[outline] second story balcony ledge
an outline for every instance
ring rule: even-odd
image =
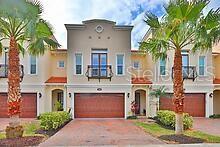
[[[113,78],[112,66],[110,65],[88,65],[86,74],[84,74],[88,77],[88,81],[90,79],[109,79],[111,81],[112,76]]]
[[[192,79],[194,81],[197,76],[196,67],[197,66],[182,66],[182,69],[183,79]],[[174,69],[172,66],[172,79],[174,75]]]

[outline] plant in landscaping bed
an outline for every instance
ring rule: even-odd
[[[157,117],[156,117],[159,122],[160,123],[165,126],[173,128],[175,128],[175,112],[167,110],[161,110],[157,112]],[[184,113],[183,116],[183,125],[185,130],[191,128],[193,124],[193,119],[188,113]]]
[[[0,54],[3,48],[2,41],[7,40],[9,41],[8,60],[8,65],[4,67],[7,69],[8,77],[8,107],[10,119],[10,122],[6,129],[6,134],[7,138],[13,138],[22,136],[24,131],[19,119],[20,110],[21,102],[21,93],[20,84],[21,80],[20,58],[20,54],[24,55],[27,51],[32,55],[42,55],[48,49],[56,48],[60,46],[57,42],[52,39],[53,35],[52,29],[50,25],[46,21],[41,18],[42,10],[42,6],[39,1],[35,0],[1,0],[0,3]],[[28,42],[28,46],[24,45]]]
[[[217,118],[220,118],[220,114],[212,114],[214,115],[210,115],[209,118],[215,118],[213,119]]]
[[[40,115],[39,120],[40,118],[40,125],[42,129],[47,130],[54,130],[60,127],[70,120],[71,118],[69,113],[64,111],[60,111],[56,112],[48,112]]]
[[[55,106],[57,111],[63,111],[63,107],[61,103],[62,102],[56,101]]]

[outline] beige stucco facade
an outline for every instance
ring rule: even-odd
[[[75,118],[74,113],[74,99],[76,93],[124,93],[124,111],[125,117],[132,115],[131,110],[131,103],[137,97],[136,93],[140,93],[140,115],[145,115],[148,117],[152,117],[156,115],[156,108],[158,99],[150,96],[150,91],[164,85],[167,87],[167,93],[172,93],[172,83],[173,51],[168,51],[166,62],[166,75],[160,75],[160,65],[159,61],[154,61],[149,54],[139,51],[131,51],[131,34],[132,26],[119,26],[114,22],[106,20],[88,20],[90,21],[85,21],[81,24],[66,24],[67,34],[67,50],[62,49],[58,49],[51,51],[46,51],[44,55],[37,57],[37,72],[34,76],[30,74],[30,55],[26,54],[20,57],[21,61],[20,62],[24,67],[24,77],[21,83],[21,91],[24,93],[37,93],[37,115],[46,112],[55,111],[54,107],[57,96],[56,90],[63,92],[63,109],[71,112],[73,118]],[[219,102],[220,95],[217,90],[220,90],[220,86],[217,84],[213,84],[213,78],[220,78],[220,55],[212,55],[212,51],[206,52],[197,52],[194,54],[189,53],[189,66],[196,66],[196,71],[198,74],[199,56],[205,56],[205,75],[196,77],[194,81],[188,79],[184,80],[185,93],[205,93],[205,116],[208,117],[210,115],[220,113],[220,100]],[[104,49],[107,55],[107,64],[111,66],[113,75],[111,79],[89,79],[86,75],[88,69],[88,65],[92,65],[91,57],[94,50],[97,51]],[[117,55],[123,55],[124,59],[123,66],[123,75],[117,75]],[[76,54],[82,54],[82,73],[79,75],[76,74]],[[0,92],[7,92],[7,78],[0,78]],[[149,83],[133,83],[131,78],[147,78]],[[67,79],[61,82],[57,81],[47,82],[47,80],[53,78]],[[149,30],[143,39],[144,40],[153,36]],[[0,57],[0,64],[4,64],[4,51]],[[59,62],[64,61],[64,67],[59,67]],[[8,42],[7,41],[3,43],[4,48],[9,46]],[[102,31],[97,31],[97,26],[102,26]],[[189,50],[191,48],[186,46],[185,50]],[[212,92],[215,88],[216,92]]]

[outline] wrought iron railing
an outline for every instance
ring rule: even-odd
[[[2,64],[0,64],[0,78],[7,78],[8,76],[8,65]],[[21,81],[23,79],[24,75],[24,69],[23,65],[20,65],[20,75]]]
[[[88,66],[87,70],[86,75],[88,77],[88,81],[90,79],[110,79],[110,81],[113,76],[112,67],[111,65],[88,65]]]
[[[182,66],[182,69],[183,79],[192,79],[194,81],[197,76],[196,67],[197,66]],[[174,72],[174,68],[172,68],[172,77],[173,79]]]

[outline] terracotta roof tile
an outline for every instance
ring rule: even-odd
[[[44,83],[67,83],[67,77],[51,77]]]
[[[146,77],[139,77],[135,78],[132,78],[132,84],[152,84],[152,82]]]
[[[213,81],[213,84],[220,84],[220,79],[215,78]]]

